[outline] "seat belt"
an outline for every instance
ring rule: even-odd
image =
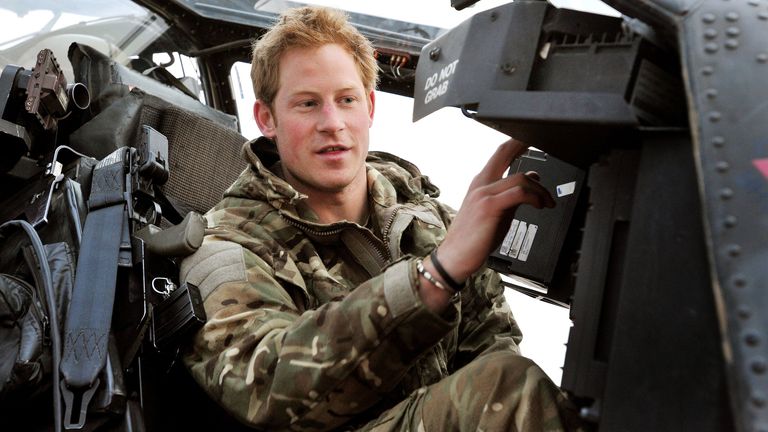
[[[64,329],[65,338],[61,366],[62,381],[60,385],[65,407],[64,425],[66,429],[79,429],[84,426],[89,402],[99,386],[98,375],[105,365],[114,303],[118,263],[130,265],[130,258],[125,263],[125,248],[130,255],[129,211],[131,198],[127,192],[130,170],[131,148],[122,147],[100,161],[94,169],[90,194],[77,265],[75,283]],[[124,250],[121,258],[121,245]]]

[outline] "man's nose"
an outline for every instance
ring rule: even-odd
[[[320,112],[320,118],[318,122],[318,129],[322,131],[331,132],[335,132],[344,128],[343,116],[338,107],[333,104],[324,104]]]

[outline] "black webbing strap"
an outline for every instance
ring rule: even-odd
[[[62,378],[61,389],[65,405],[65,429],[81,429],[85,423],[86,413],[90,401],[99,384],[98,376],[105,364],[114,301],[119,252],[124,229],[128,222],[126,191],[126,169],[129,156],[128,147],[122,147],[100,161],[94,169],[90,196],[88,202],[89,212],[85,220],[82,241],[77,264],[75,284],[65,326],[65,336],[61,368]]]

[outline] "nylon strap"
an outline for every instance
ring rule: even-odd
[[[65,415],[64,424],[66,429],[79,429],[83,427],[89,402],[98,386],[98,376],[105,364],[114,302],[119,253],[123,231],[128,223],[126,192],[126,164],[129,156],[127,146],[117,150],[98,163],[94,170],[90,195],[88,203],[89,211],[85,220],[82,241],[78,258],[75,284],[65,326],[65,336],[61,370],[63,376],[61,387],[65,404]]]

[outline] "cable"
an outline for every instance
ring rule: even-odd
[[[22,229],[28,236],[32,247],[38,260],[42,277],[41,282],[43,286],[46,299],[49,318],[52,355],[53,391],[53,402],[55,422],[55,432],[61,432],[61,424],[62,414],[61,397],[59,385],[60,379],[59,368],[61,361],[61,346],[59,326],[55,300],[55,296],[50,268],[47,259],[47,255],[40,237],[31,224],[22,220],[11,220],[0,225],[0,231],[11,226]]]

